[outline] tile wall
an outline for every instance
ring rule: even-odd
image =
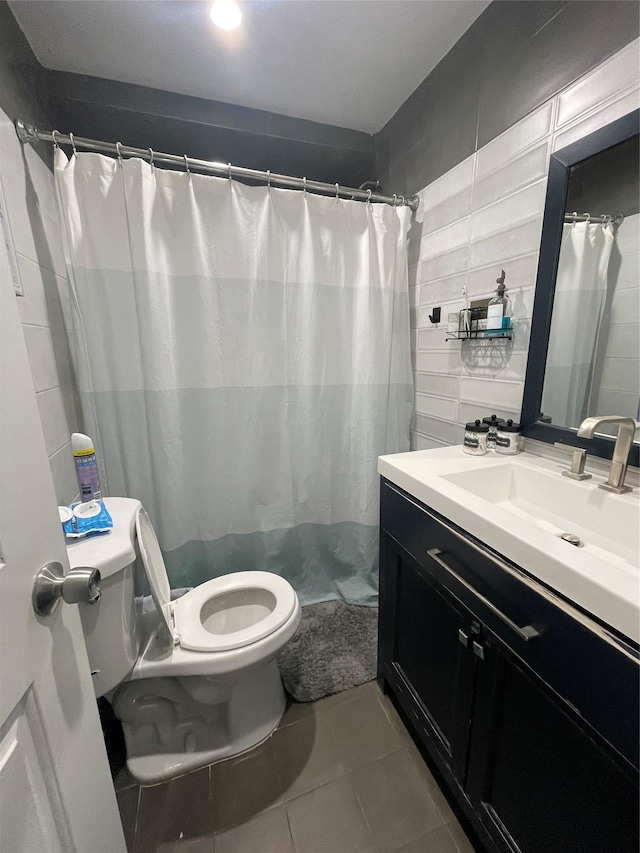
[[[413,445],[416,450],[461,442],[465,422],[493,413],[518,419],[522,400],[550,152],[561,148],[639,107],[639,40],[634,41],[420,191],[421,204],[409,244],[409,278],[412,306],[411,324],[416,393]],[[501,269],[506,270],[506,282],[513,307],[514,341],[446,342],[446,315],[463,307],[462,287],[466,286],[469,299],[491,296]],[[435,306],[441,306],[443,322],[434,326],[427,317]]]
[[[68,288],[54,192],[53,174],[32,146],[23,147],[17,137],[11,119],[0,109],[0,177],[24,295],[17,297],[58,504],[69,504],[77,494],[77,485],[69,442],[71,432],[81,429],[81,419],[71,355],[73,341]]]

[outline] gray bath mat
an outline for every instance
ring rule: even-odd
[[[375,678],[376,672],[378,608],[353,605],[338,600],[303,606],[301,622],[296,633],[280,655],[278,661],[283,682],[290,695],[299,702],[309,702],[359,685]]]

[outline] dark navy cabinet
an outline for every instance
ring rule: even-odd
[[[474,826],[486,850],[505,853],[638,853],[638,744],[640,680],[637,649],[559,597],[500,556],[384,479],[381,491],[379,675],[383,688],[393,694],[417,738],[438,766],[453,796]]]

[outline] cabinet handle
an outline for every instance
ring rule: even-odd
[[[495,615],[509,627],[524,641],[528,641],[540,635],[538,631],[531,625],[520,627],[507,616],[447,564],[440,555],[444,552],[437,548],[427,550],[426,554],[449,573],[470,592],[477,598]]]
[[[483,661],[485,659],[484,648],[482,644],[474,640],[473,645],[474,654]]]
[[[579,622],[582,626],[635,664],[640,666],[640,661],[637,651],[609,630],[596,622],[569,602],[560,594],[552,591],[520,569],[506,562],[488,550],[482,547],[447,523],[438,515],[431,512],[415,499],[388,481],[385,481],[386,487],[397,495],[406,503],[410,504],[435,523],[443,527],[463,543],[494,563],[498,567],[507,573],[575,621]]]

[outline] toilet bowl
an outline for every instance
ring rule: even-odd
[[[105,498],[105,504],[115,522],[112,533],[68,545],[71,567],[90,566],[100,569],[102,596],[97,605],[82,604],[80,610],[96,696],[107,696],[124,728],[128,770],[142,784],[156,783],[204,765],[239,754],[263,741],[276,727],[285,708],[285,695],[275,658],[298,628],[301,612],[296,593],[287,581],[272,573],[256,571],[237,572],[205,582],[174,601],[158,541],[148,515],[138,501],[125,498]],[[146,614],[134,592],[134,567],[139,556],[156,608]]]

